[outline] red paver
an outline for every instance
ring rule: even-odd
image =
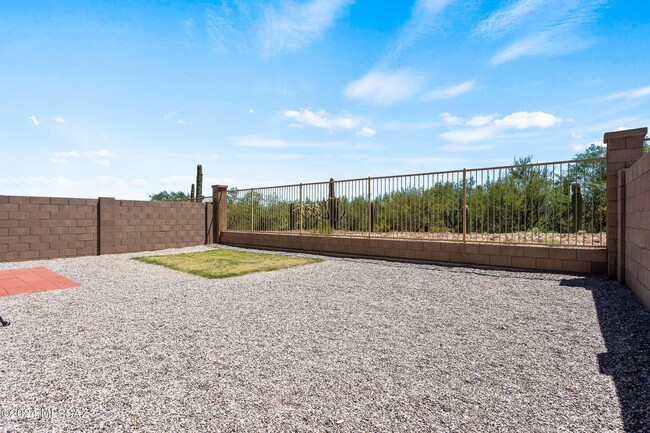
[[[44,267],[23,269],[4,271],[0,271],[0,296],[7,296],[26,293],[30,293],[76,287],[80,285],[76,282],[66,278]]]

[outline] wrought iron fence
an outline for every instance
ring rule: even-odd
[[[606,240],[606,158],[587,159],[427,173],[365,178],[246,189],[232,189],[228,191],[228,230],[371,237],[443,240],[466,242],[482,242],[603,246]]]

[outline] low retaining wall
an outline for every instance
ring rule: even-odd
[[[161,202],[118,200],[111,198],[87,199],[44,197],[0,196],[0,261],[14,261],[70,257],[127,252],[149,251],[175,247],[194,246],[212,242],[211,224],[212,218],[212,205],[186,202]]]
[[[607,250],[603,248],[576,248],[568,247],[462,243],[442,242],[419,240],[353,238],[347,237],[282,234],[250,232],[225,231],[221,233],[220,243],[235,246],[255,247],[329,254],[429,261],[529,269],[594,274],[607,274]]]

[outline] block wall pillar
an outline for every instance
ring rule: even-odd
[[[631,167],[643,154],[643,141],[647,132],[647,128],[636,129],[604,133],[603,141],[607,147],[607,229],[606,227],[608,266],[608,276],[612,279],[616,279],[618,270],[618,235],[620,223],[619,218],[618,194],[619,170]]]

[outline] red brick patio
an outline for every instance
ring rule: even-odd
[[[76,287],[80,285],[78,283],[52,271],[44,267],[21,269],[5,271],[0,271],[0,296],[8,296],[27,293],[41,292],[45,291]]]

